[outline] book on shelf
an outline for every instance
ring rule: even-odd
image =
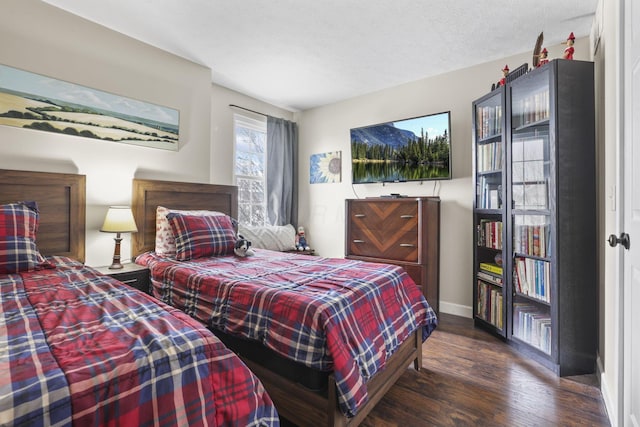
[[[477,227],[478,229],[478,235],[477,237],[478,245],[499,250],[503,248],[503,238],[502,240],[503,228],[502,221],[498,221],[487,219],[481,219]]]
[[[523,126],[543,120],[549,119],[549,92],[547,89],[524,98],[519,101],[518,109],[521,113],[520,118],[520,125]]]
[[[529,296],[545,302],[550,302],[550,288],[551,284],[550,269],[550,263],[545,261],[530,258],[516,257],[514,263],[514,280],[516,291],[521,294]]]
[[[480,279],[486,282],[488,282],[497,286],[502,286],[503,282],[502,276],[500,276],[484,271],[478,271],[477,274],[478,279]]]
[[[501,289],[489,285],[479,280],[477,283],[477,293],[476,310],[478,317],[492,324],[497,328],[502,329],[504,324],[503,303],[504,300]]]
[[[543,312],[532,306],[526,305],[514,304],[514,327],[513,331],[514,335],[533,346],[545,352],[549,353],[551,349],[551,320],[549,312]]]
[[[477,189],[476,191],[478,200],[477,202],[478,206],[476,207],[483,209],[501,209],[503,197],[502,194],[502,186],[499,181],[482,176],[477,182]]]
[[[494,263],[481,262],[478,267],[482,270],[502,276],[503,272],[503,271],[502,267]]]
[[[527,294],[528,286],[526,281],[525,274],[524,259],[520,258],[516,258],[513,271],[514,281],[515,287],[517,292],[523,294]]]
[[[548,236],[550,231],[548,224],[536,225],[520,224],[516,224],[514,228],[514,249],[515,251],[523,254],[542,257],[546,257],[548,252]]]
[[[499,208],[498,195],[498,189],[490,189],[489,192],[489,203],[488,208],[491,209],[495,209]]]
[[[477,166],[478,172],[489,172],[501,170],[503,165],[502,140],[476,146],[477,147]]]
[[[478,137],[481,139],[502,133],[502,108],[501,104],[496,106],[483,106],[477,108],[477,121],[476,119]]]

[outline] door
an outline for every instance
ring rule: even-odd
[[[624,361],[623,371],[624,393],[623,426],[640,426],[640,352],[640,3],[636,0],[625,0],[622,14],[624,21],[622,42],[624,63],[623,69],[624,77],[622,88],[624,96],[622,158],[622,228],[620,232],[627,232],[631,241],[629,250],[617,249],[622,251],[623,273],[623,301],[624,323],[623,355]]]

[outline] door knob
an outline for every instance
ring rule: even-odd
[[[615,236],[617,235],[612,234],[609,236],[608,241],[610,246],[613,247],[618,246],[616,245],[621,244],[625,247],[624,248],[628,250],[630,246],[630,238],[628,234],[623,232],[624,233],[621,233],[619,238]]]

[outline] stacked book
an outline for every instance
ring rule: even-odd
[[[502,288],[489,285],[481,280],[477,280],[478,289],[477,302],[477,312],[478,316],[497,327],[498,329],[502,329],[504,324],[503,305],[503,299]]]
[[[518,293],[532,297],[545,302],[550,302],[550,286],[551,282],[550,273],[550,263],[546,261],[529,258],[520,257],[516,257],[514,261],[514,282],[516,290]]]
[[[501,104],[494,106],[488,106],[478,107],[476,111],[476,124],[478,137],[481,139],[487,138],[502,133],[502,118],[503,112]]]
[[[502,249],[503,245],[503,225],[502,221],[495,221],[486,219],[482,219],[478,225],[478,232],[477,241],[479,246],[482,246],[495,249]]]
[[[552,332],[551,323],[551,319],[549,313],[541,312],[539,308],[525,303],[514,303],[513,308],[513,317],[514,321],[513,330],[513,334],[520,339],[538,348],[546,353],[550,354],[551,350],[551,336]]]
[[[503,272],[503,267],[495,263],[481,262],[479,265],[480,270],[485,272],[492,273],[495,275],[502,276]]]

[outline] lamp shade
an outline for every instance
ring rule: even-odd
[[[137,232],[138,230],[130,207],[126,206],[111,206],[108,210],[103,224],[100,231],[105,232],[118,233]]]

